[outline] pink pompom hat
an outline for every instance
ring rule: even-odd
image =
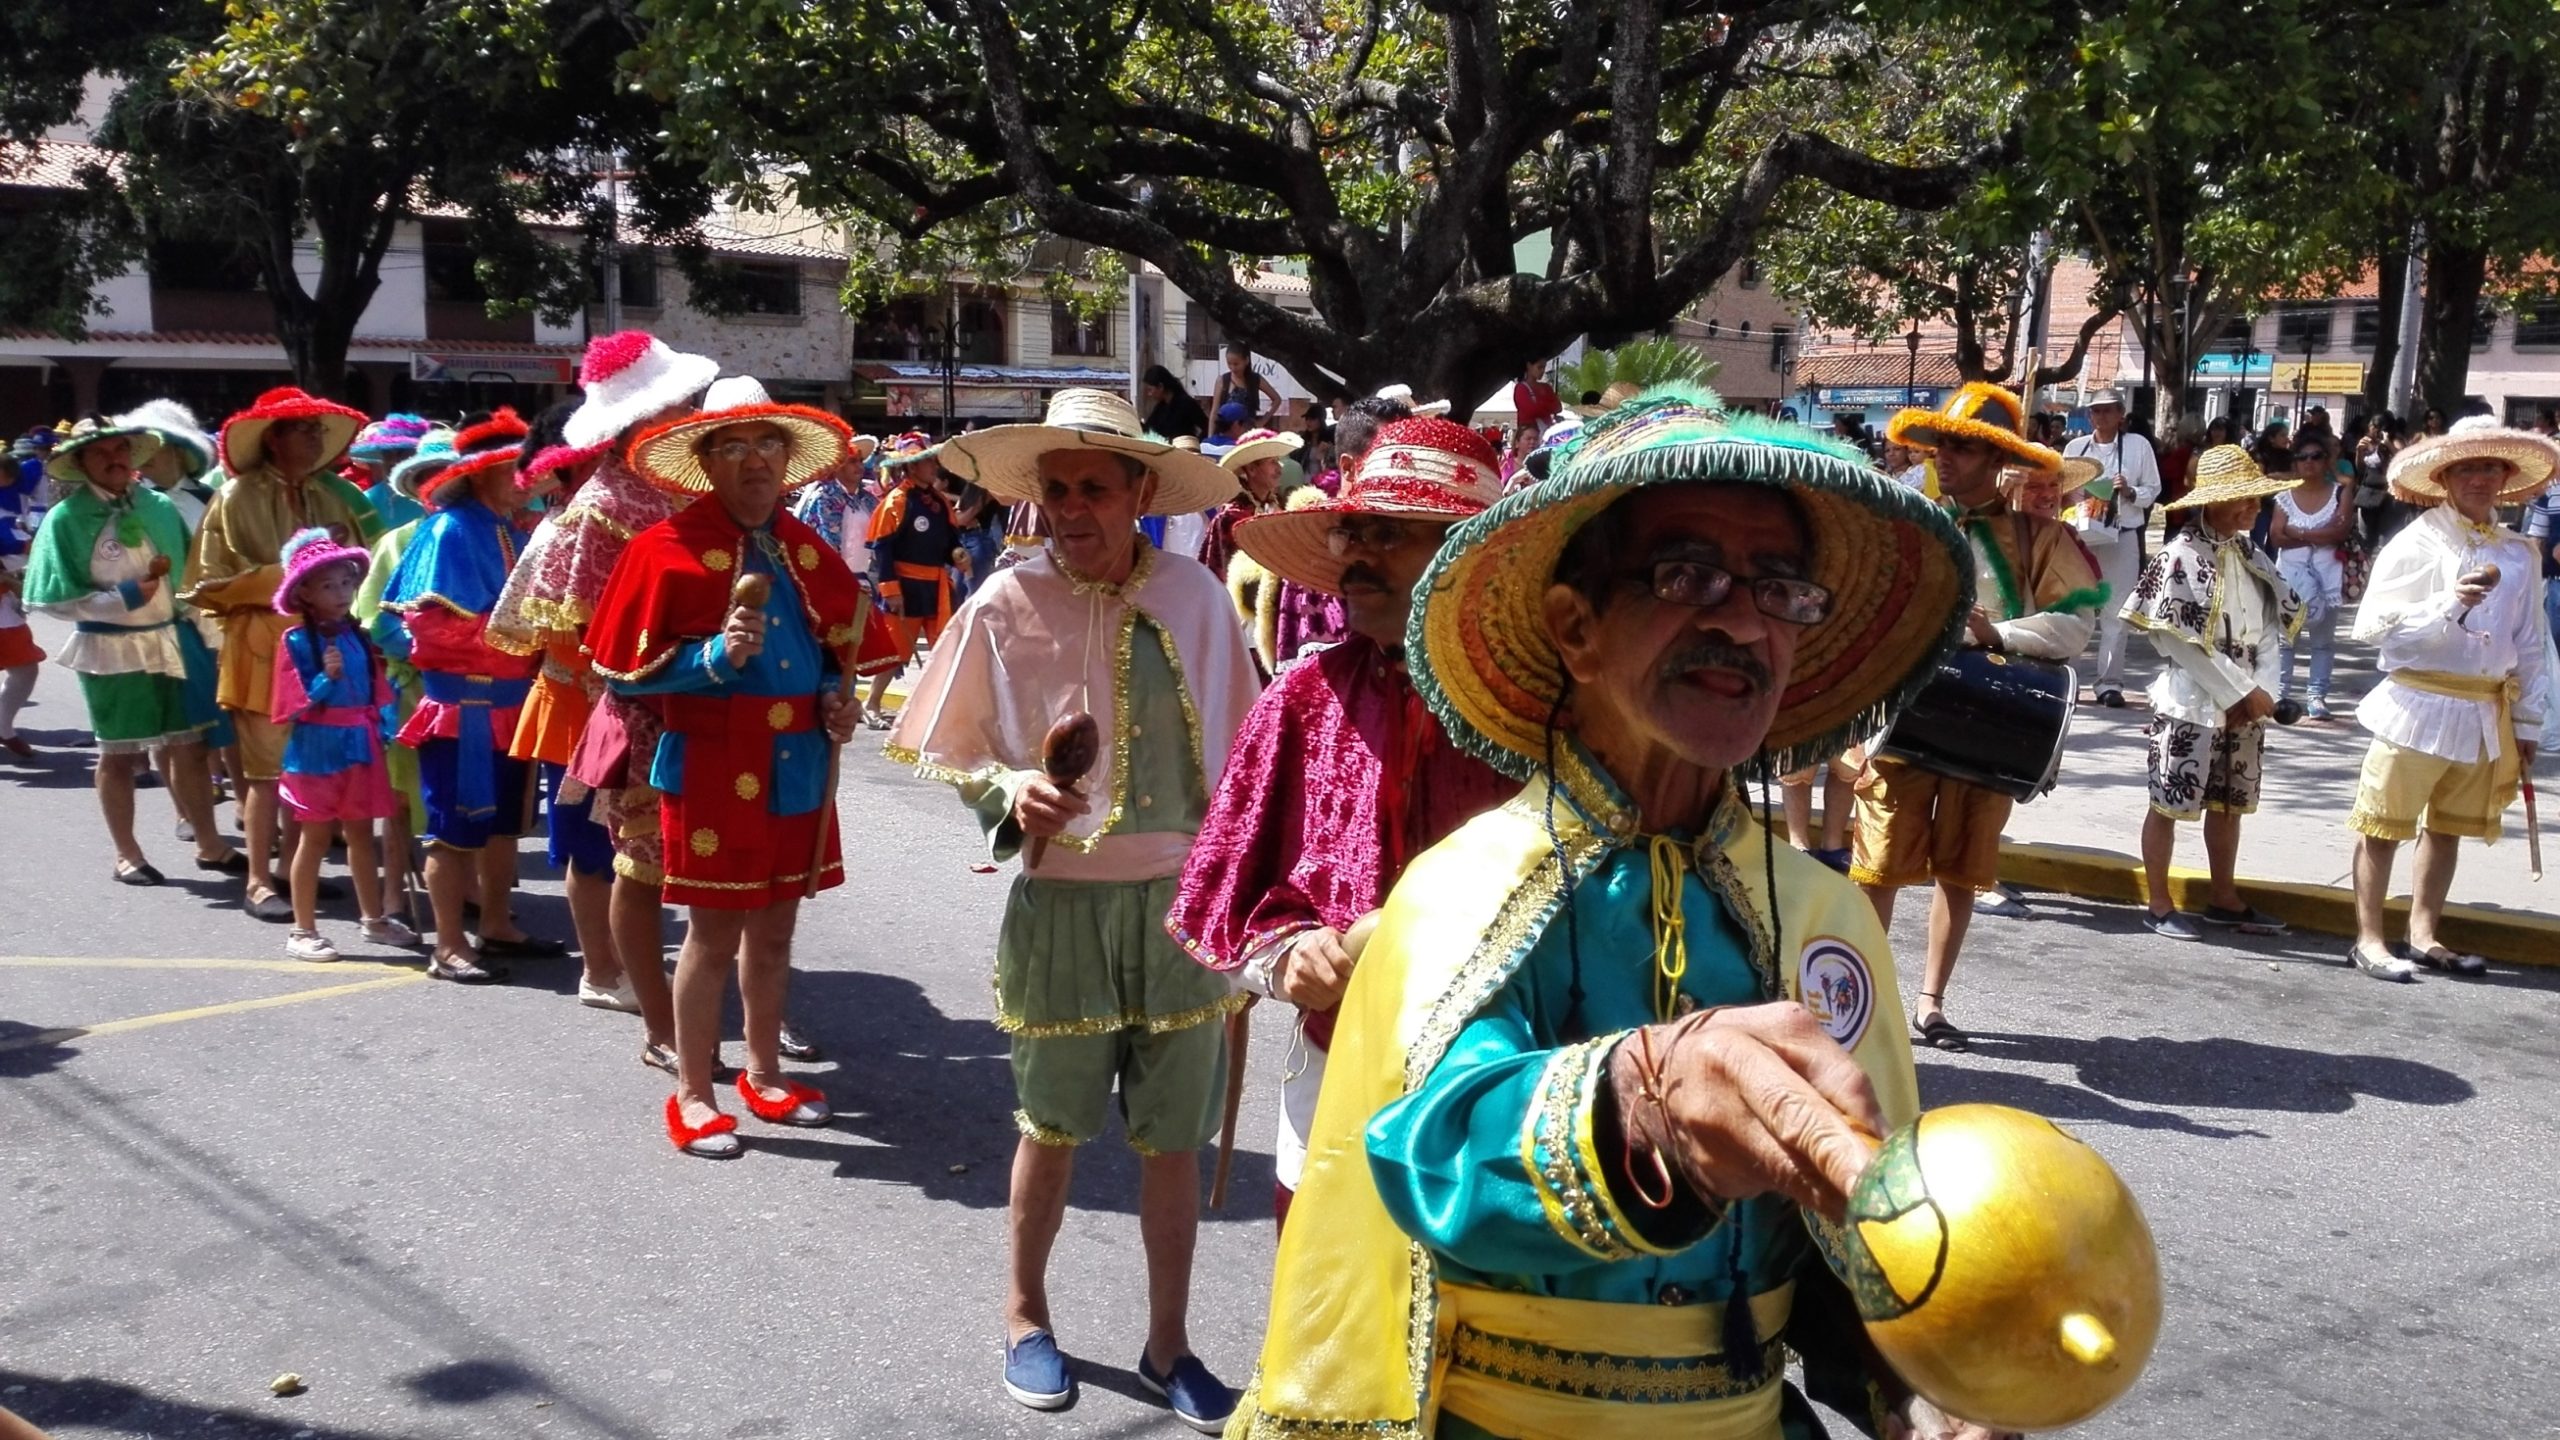
[[[360,578],[372,559],[366,550],[340,543],[329,528],[311,527],[296,532],[279,551],[284,572],[273,600],[273,608],[280,614],[298,615],[302,613],[295,603],[296,591],[304,580],[332,565],[347,564],[355,566]]]

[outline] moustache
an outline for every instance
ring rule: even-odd
[[[1663,662],[1658,671],[1658,678],[1668,681],[1678,680],[1698,671],[1709,669],[1723,669],[1743,676],[1757,689],[1765,690],[1773,683],[1767,666],[1748,650],[1729,642],[1708,638],[1688,645]]]
[[[1381,589],[1392,588],[1382,573],[1365,561],[1351,563],[1346,567],[1339,578],[1338,584],[1345,587],[1355,584],[1362,584]]]

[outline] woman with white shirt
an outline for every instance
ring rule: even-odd
[[[2312,720],[2327,721],[2333,718],[2327,700],[2334,666],[2336,633],[2343,602],[2344,565],[2339,552],[2354,524],[2354,508],[2334,477],[2332,444],[2323,432],[2306,432],[2290,450],[2292,476],[2301,483],[2274,498],[2275,513],[2268,541],[2276,552],[2278,571],[2305,605],[2305,618],[2301,635],[2284,643],[2281,656],[2282,700],[2294,693],[2294,661],[2298,649],[2309,649],[2305,715]]]

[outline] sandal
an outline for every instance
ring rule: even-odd
[[[2432,946],[2423,951],[2406,944],[2394,946],[2394,955],[2430,969],[2466,978],[2479,978],[2487,974],[2488,966],[2483,957],[2455,952],[2441,945]]]
[[[113,872],[113,879],[119,884],[138,887],[156,887],[165,883],[165,875],[147,862],[137,864],[118,860]]]
[[[743,1144],[736,1135],[737,1121],[733,1115],[719,1114],[701,1127],[691,1127],[684,1122],[681,1102],[672,1094],[666,1102],[665,1119],[669,1136],[680,1152],[702,1158],[722,1159],[733,1158],[743,1153]]]
[[[429,977],[466,985],[483,985],[501,982],[507,978],[509,972],[503,967],[487,967],[469,958],[438,949],[431,959],[426,971]]]
[[[2246,904],[2236,909],[2229,909],[2209,904],[2197,913],[2205,923],[2219,927],[2231,928],[2245,934],[2268,936],[2280,936],[2289,933],[2289,927],[2279,918]]]
[[[814,1087],[787,1079],[782,1086],[786,1093],[780,1100],[767,1098],[743,1071],[738,1077],[736,1088],[750,1112],[766,1123],[806,1128],[824,1127],[832,1121],[832,1110],[823,1093]]]
[[[1914,1035],[1923,1043],[1937,1049],[1953,1052],[1964,1052],[1970,1049],[1969,1037],[1940,1012],[1929,1015],[1925,1020],[1914,1017]],[[1943,1001],[1941,996],[1919,991],[1921,998]]]
[[[250,868],[245,852],[234,849],[219,857],[211,859],[197,857],[194,861],[195,868],[202,871],[236,875],[246,875]]]
[[[678,1075],[679,1065],[678,1057],[672,1046],[656,1042],[647,1042],[640,1057],[643,1065],[663,1072],[671,1077]]]

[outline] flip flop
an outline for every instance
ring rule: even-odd
[[[1970,1048],[1969,1037],[1959,1028],[1945,1018],[1942,1012],[1914,1022],[1914,1034],[1921,1042],[1934,1048],[1951,1052],[1967,1052]]]
[[[2488,965],[2484,957],[2456,952],[2440,945],[2421,951],[2409,945],[2394,946],[2394,954],[2429,969],[2467,978],[2478,978],[2487,975]]]

